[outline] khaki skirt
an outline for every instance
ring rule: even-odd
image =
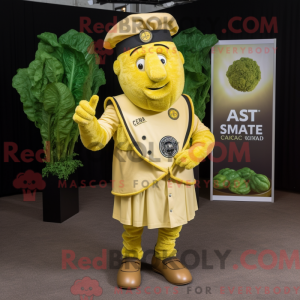
[[[120,221],[123,224],[138,227],[146,226],[150,229],[159,228],[173,228],[184,224],[193,219],[198,208],[194,185],[186,185],[171,179],[166,176],[155,185],[136,195],[130,196],[115,196],[114,201],[113,218]]]

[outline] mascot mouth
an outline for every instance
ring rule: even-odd
[[[154,90],[159,90],[163,88],[168,85],[169,82],[164,85],[158,88],[149,88],[147,89]]]
[[[143,91],[146,96],[152,100],[160,100],[165,97],[169,95],[172,91],[172,85],[170,81],[169,82],[160,87],[155,87],[156,84],[155,83],[154,87],[148,88],[144,88]]]

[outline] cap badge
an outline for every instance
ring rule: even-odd
[[[147,43],[151,41],[153,36],[151,32],[152,31],[146,30],[142,30],[139,35],[141,41],[145,43]]]

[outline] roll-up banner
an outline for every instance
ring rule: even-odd
[[[275,144],[275,82],[276,60],[276,39],[264,39],[260,40],[223,40],[216,44],[212,50],[211,119],[211,129],[215,137],[216,143],[211,158],[211,200],[247,201],[266,202],[274,202],[274,166]]]

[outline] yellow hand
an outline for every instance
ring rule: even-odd
[[[213,134],[209,131],[202,131],[204,132],[199,132],[193,135],[192,139],[193,141],[193,145],[189,148],[191,149],[181,151],[174,156],[176,164],[187,169],[191,169],[197,166],[213,149],[215,140]]]
[[[93,96],[92,96],[89,102],[85,100],[80,101],[79,105],[77,106],[75,110],[75,114],[73,116],[73,120],[77,123],[82,126],[85,126],[93,122],[94,117],[96,112],[96,108],[99,100],[99,96],[95,95]]]
[[[95,151],[102,149],[107,143],[107,134],[105,130],[101,127],[95,115],[96,109],[99,99],[97,95],[91,97],[89,102],[85,100],[80,101],[79,105],[76,108],[75,113],[73,116],[73,120],[78,124],[81,140],[83,144],[86,148],[90,150]]]
[[[175,155],[175,163],[181,167],[183,167],[187,169],[191,169],[197,166],[200,162],[196,160],[193,160],[193,159],[190,154],[190,149],[186,150],[181,151]]]

